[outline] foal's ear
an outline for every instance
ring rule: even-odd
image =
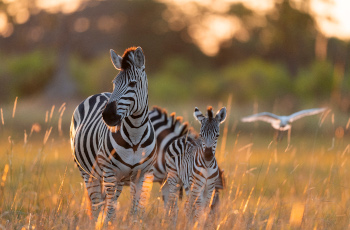
[[[145,66],[145,58],[141,47],[137,47],[137,48],[134,52],[134,61],[136,66],[141,68]]]
[[[195,119],[199,121],[201,123],[204,118],[205,118],[201,111],[199,111],[199,110],[196,106],[195,109],[193,116],[194,114]]]
[[[117,70],[121,70],[122,61],[122,57],[116,54],[116,52],[112,49],[110,49],[111,60],[114,66]]]
[[[226,117],[226,108],[224,107],[219,111],[218,111],[215,117],[215,118],[219,123],[223,123],[225,121]]]

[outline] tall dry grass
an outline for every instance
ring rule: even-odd
[[[349,213],[350,209],[350,163],[349,118],[344,122],[337,123],[337,115],[332,112],[325,117],[321,125],[304,134],[291,134],[290,144],[286,138],[278,143],[273,140],[273,131],[263,132],[259,129],[248,131],[237,129],[237,118],[233,119],[228,106],[228,118],[222,131],[216,155],[220,167],[225,170],[226,188],[220,195],[221,203],[215,225],[217,229],[350,229]],[[68,136],[63,134],[70,132],[62,128],[62,119],[66,105],[48,107],[41,120],[35,120],[20,134],[15,127],[18,122],[19,114],[16,110],[22,103],[16,101],[12,108],[1,108],[0,141],[0,229],[94,229],[107,228],[112,229],[147,228],[162,229],[163,204],[158,184],[154,185],[144,220],[131,226],[128,211],[131,203],[128,187],[124,187],[122,194],[118,201],[116,221],[111,225],[97,225],[90,218],[90,204],[80,174],[73,161]],[[184,202],[180,202],[180,209],[177,229],[185,228],[186,219],[183,210]]]

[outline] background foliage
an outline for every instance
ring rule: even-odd
[[[215,2],[206,5],[194,2],[187,3],[191,13],[185,11],[170,2],[147,1],[143,2],[122,1],[115,3],[111,1],[99,2],[89,1],[79,2],[78,7],[68,13],[61,9],[52,10],[42,9],[34,4],[27,4],[31,0],[20,0],[16,6],[21,10],[27,10],[29,15],[27,21],[19,23],[13,11],[14,7],[11,2],[5,1],[0,7],[12,23],[14,31],[8,36],[0,37],[0,54],[2,61],[0,65],[0,101],[4,103],[12,102],[16,95],[24,99],[41,98],[62,102],[74,98],[80,100],[89,95],[112,90],[111,81],[117,73],[109,61],[109,49],[113,47],[120,55],[128,46],[139,45],[144,50],[152,104],[177,104],[199,102],[203,104],[225,100],[229,95],[233,95],[233,102],[240,106],[251,105],[256,101],[271,107],[277,98],[289,101],[292,110],[308,105],[332,105],[348,113],[350,109],[349,95],[350,79],[348,56],[350,52],[349,42],[333,38],[326,38],[318,28],[314,15],[306,3],[300,3],[290,0],[276,1],[274,8],[262,14],[240,3],[227,3],[227,10],[217,10]],[[207,31],[210,25],[202,25],[208,18],[214,21],[221,19],[217,25],[225,26],[225,19],[230,20],[238,31],[222,35],[219,31]],[[208,42],[207,48],[200,43],[201,39]]]

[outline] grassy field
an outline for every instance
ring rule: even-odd
[[[295,127],[296,132],[292,132],[290,142],[286,136],[281,142],[274,142],[274,133],[270,127],[259,124],[239,124],[237,116],[233,111],[222,127],[222,132],[216,154],[220,167],[225,170],[226,188],[220,195],[221,203],[216,229],[350,229],[350,159],[349,117],[339,119],[331,111],[318,126],[318,119],[309,127],[302,122]],[[2,108],[0,128],[0,229],[96,229],[95,223],[89,217],[89,205],[80,174],[73,161],[70,148],[68,125],[72,109],[65,110],[65,105],[38,109],[38,117],[28,116],[28,107],[19,105],[16,111],[10,107]],[[146,217],[142,223],[134,225],[135,229],[158,229],[162,227],[163,203],[160,197],[159,185],[155,183],[146,212]],[[109,229],[130,229],[128,213],[130,202],[129,188],[125,187],[118,201],[117,219]],[[185,220],[181,202],[177,229],[184,229]],[[197,129],[199,125],[192,122]],[[192,110],[185,113],[191,114]]]

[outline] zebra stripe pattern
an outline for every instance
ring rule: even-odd
[[[154,181],[162,184],[161,188],[162,196],[165,205],[166,205],[169,194],[168,184],[163,182],[166,180],[165,155],[166,151],[171,143],[177,139],[183,136],[189,136],[193,138],[197,138],[198,136],[197,132],[194,131],[193,128],[190,128],[187,122],[182,123],[182,117],[176,117],[176,113],[171,113],[169,117],[167,111],[156,106],[155,105],[149,115],[150,120],[151,120],[155,130],[157,141],[157,160],[154,166]],[[182,198],[182,188],[180,191],[180,198]]]
[[[180,137],[185,135],[189,135],[195,139],[198,135],[192,128],[189,128],[188,122],[182,122],[182,117],[176,117],[176,113],[172,113],[169,118],[166,110],[158,107],[154,106],[152,110],[149,114],[149,117],[154,127],[155,133],[156,133],[158,153],[157,160],[154,166],[155,170],[154,171],[155,182],[163,182],[166,176],[165,161],[165,153],[168,147],[172,142]]]
[[[221,173],[218,167],[215,156],[216,145],[220,130],[219,125],[226,119],[226,108],[223,108],[214,116],[211,106],[207,111],[207,118],[195,107],[194,117],[201,123],[200,135],[198,139],[194,139],[189,137],[183,137],[175,141],[170,145],[166,154],[166,159],[167,181],[170,193],[166,213],[172,220],[175,225],[177,217],[177,194],[180,187],[183,186],[188,197],[186,208],[186,214],[190,221],[198,221],[200,216],[205,213],[206,209],[212,206],[217,196],[217,189],[223,182],[220,178]]]
[[[147,76],[145,72],[145,59],[141,48],[132,47],[126,50],[121,58],[111,49],[112,64],[120,71],[113,81],[114,88],[112,93],[103,93],[92,96],[83,101],[74,112],[71,127],[71,142],[75,161],[79,168],[92,203],[92,209],[96,218],[104,204],[107,206],[107,219],[112,220],[115,216],[116,201],[122,191],[123,185],[130,184],[132,200],[131,214],[136,218],[136,214],[142,215],[152,187],[153,175],[153,165],[156,160],[156,139],[154,129],[148,115],[148,87]],[[102,182],[104,187],[102,191]]]

